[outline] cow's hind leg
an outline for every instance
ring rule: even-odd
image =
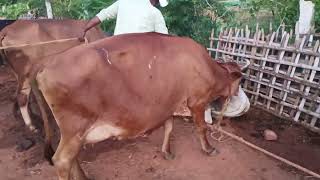
[[[207,135],[206,137],[207,131],[207,127],[204,119],[205,111],[205,106],[202,105],[200,106],[191,107],[192,115],[194,119],[194,122],[196,126],[197,131],[200,141],[202,148],[202,149],[206,154],[210,155],[214,155],[218,154],[218,152],[215,148],[211,146],[207,139]]]
[[[163,155],[166,160],[170,160],[174,159],[174,154],[171,153],[170,146],[170,135],[172,131],[173,127],[173,117],[172,117],[166,121],[164,125],[164,138],[162,147],[162,151]]]
[[[17,99],[18,103],[21,113],[21,114],[26,126],[33,132],[36,132],[36,129],[34,125],[33,125],[29,114],[28,107],[29,100],[31,89],[30,87],[22,87],[22,91],[21,89],[19,93],[18,91]]]
[[[61,139],[58,147],[57,150],[52,159],[55,167],[56,167],[59,178],[59,180],[70,180],[71,174],[71,169],[76,178],[81,180],[85,180],[86,178],[79,165],[76,158],[79,152],[82,145],[82,141],[80,138],[80,136],[76,135],[70,138],[65,138],[62,133],[61,135]]]

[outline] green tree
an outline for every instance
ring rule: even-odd
[[[315,30],[316,32],[320,32],[320,0],[313,0],[313,1],[315,4],[315,14],[314,18]]]
[[[188,36],[192,38],[205,45],[208,45],[208,38],[211,32],[212,28],[216,29],[222,26],[227,26],[227,22],[232,20],[233,13],[225,8],[224,5],[215,0],[171,0],[169,5],[166,8],[162,9],[165,17],[166,23],[171,34],[175,34],[181,36]]]
[[[255,21],[258,16],[264,11],[264,12],[268,12],[270,13],[272,17],[272,21],[275,26],[279,26],[281,23],[285,23],[287,26],[287,28],[294,28],[299,15],[299,0],[241,0],[241,4],[242,4],[241,8],[248,10],[251,15],[252,19],[250,19],[250,21],[255,23],[258,21]]]
[[[5,17],[9,19],[14,19],[18,18],[21,14],[26,13],[29,9],[30,11],[30,6],[28,4],[22,3],[17,3],[13,4],[2,4],[1,7],[0,13],[0,17]]]
[[[52,3],[53,13],[55,17],[61,17],[75,19],[89,19],[93,17],[102,9],[107,7],[116,1],[117,0],[57,0],[53,2]],[[113,31],[115,24],[115,20],[110,20],[112,21],[106,21],[101,24],[103,30],[109,32],[113,32]]]
[[[21,15],[26,13],[31,10],[35,11],[38,15],[39,14],[45,15],[45,5],[43,0],[0,0],[0,7],[1,5],[0,12],[0,16],[9,19],[16,19]]]

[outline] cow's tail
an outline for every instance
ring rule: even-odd
[[[10,25],[16,21],[17,20],[0,20],[0,47],[3,47],[3,42],[2,42],[5,37],[7,34],[8,29],[6,27]],[[6,59],[5,56],[4,50],[1,49],[0,51],[0,55],[3,62],[4,63]]]
[[[46,113],[45,106],[47,105],[43,96],[38,86],[35,76],[31,79],[33,79],[31,83],[31,87],[35,97],[40,110],[44,125],[45,135],[45,139],[44,156],[48,162],[51,164],[49,165],[53,165],[52,158],[55,152],[54,151],[51,144],[51,140],[52,134],[51,136],[51,131],[48,118],[48,114]]]
[[[0,46],[2,46],[2,41],[6,35],[6,30],[4,29],[5,30],[0,30]]]
[[[19,87],[18,89],[17,87],[17,90],[15,94],[15,98],[14,102],[13,109],[12,109],[14,117],[17,119],[19,118],[19,116],[17,112],[19,108],[18,101],[16,99],[18,92]],[[5,65],[7,63],[8,65],[8,61],[6,59],[5,51],[4,49],[0,49],[0,65]],[[3,28],[0,32],[0,48],[3,47],[3,39],[5,38],[6,34],[6,30],[4,29]]]
[[[5,30],[1,30],[3,31],[0,31],[0,47],[4,47],[3,46],[2,42],[6,35],[6,31]],[[0,61],[2,61],[1,64],[4,63],[5,59],[5,57],[4,50],[2,49],[0,49],[0,56],[1,60]]]

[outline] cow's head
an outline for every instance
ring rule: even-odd
[[[230,82],[229,87],[229,91],[227,96],[232,96],[237,95],[239,89],[239,85],[242,77],[241,70],[238,64],[233,62],[227,62],[225,63],[218,63],[221,67],[225,69],[228,74],[229,75],[227,75]]]

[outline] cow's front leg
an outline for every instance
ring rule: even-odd
[[[57,171],[59,178],[59,180],[71,180],[71,175],[72,175],[78,180],[85,180],[87,179],[80,166],[77,160],[77,156],[79,152],[82,145],[82,140],[81,142],[80,136],[76,135],[74,137],[70,137],[66,138],[61,132],[61,139],[60,141],[56,152],[52,158],[52,160]]]
[[[36,128],[35,127],[32,123],[28,110],[28,106],[29,100],[31,89],[30,87],[22,87],[22,90],[19,91],[17,97],[18,104],[21,112],[21,114],[26,126],[33,132],[36,132]]]
[[[164,125],[164,138],[162,148],[163,157],[167,160],[171,160],[174,159],[174,155],[175,154],[171,153],[170,146],[170,135],[172,131],[173,127],[173,117],[172,117],[166,121]]]
[[[203,151],[208,155],[214,155],[218,154],[218,150],[217,152],[216,148],[212,147],[208,141],[207,138],[206,133],[207,135],[207,127],[204,119],[205,111],[205,106],[197,106],[199,107],[194,107],[190,108],[192,112],[192,114],[196,128],[200,141],[202,148]]]

